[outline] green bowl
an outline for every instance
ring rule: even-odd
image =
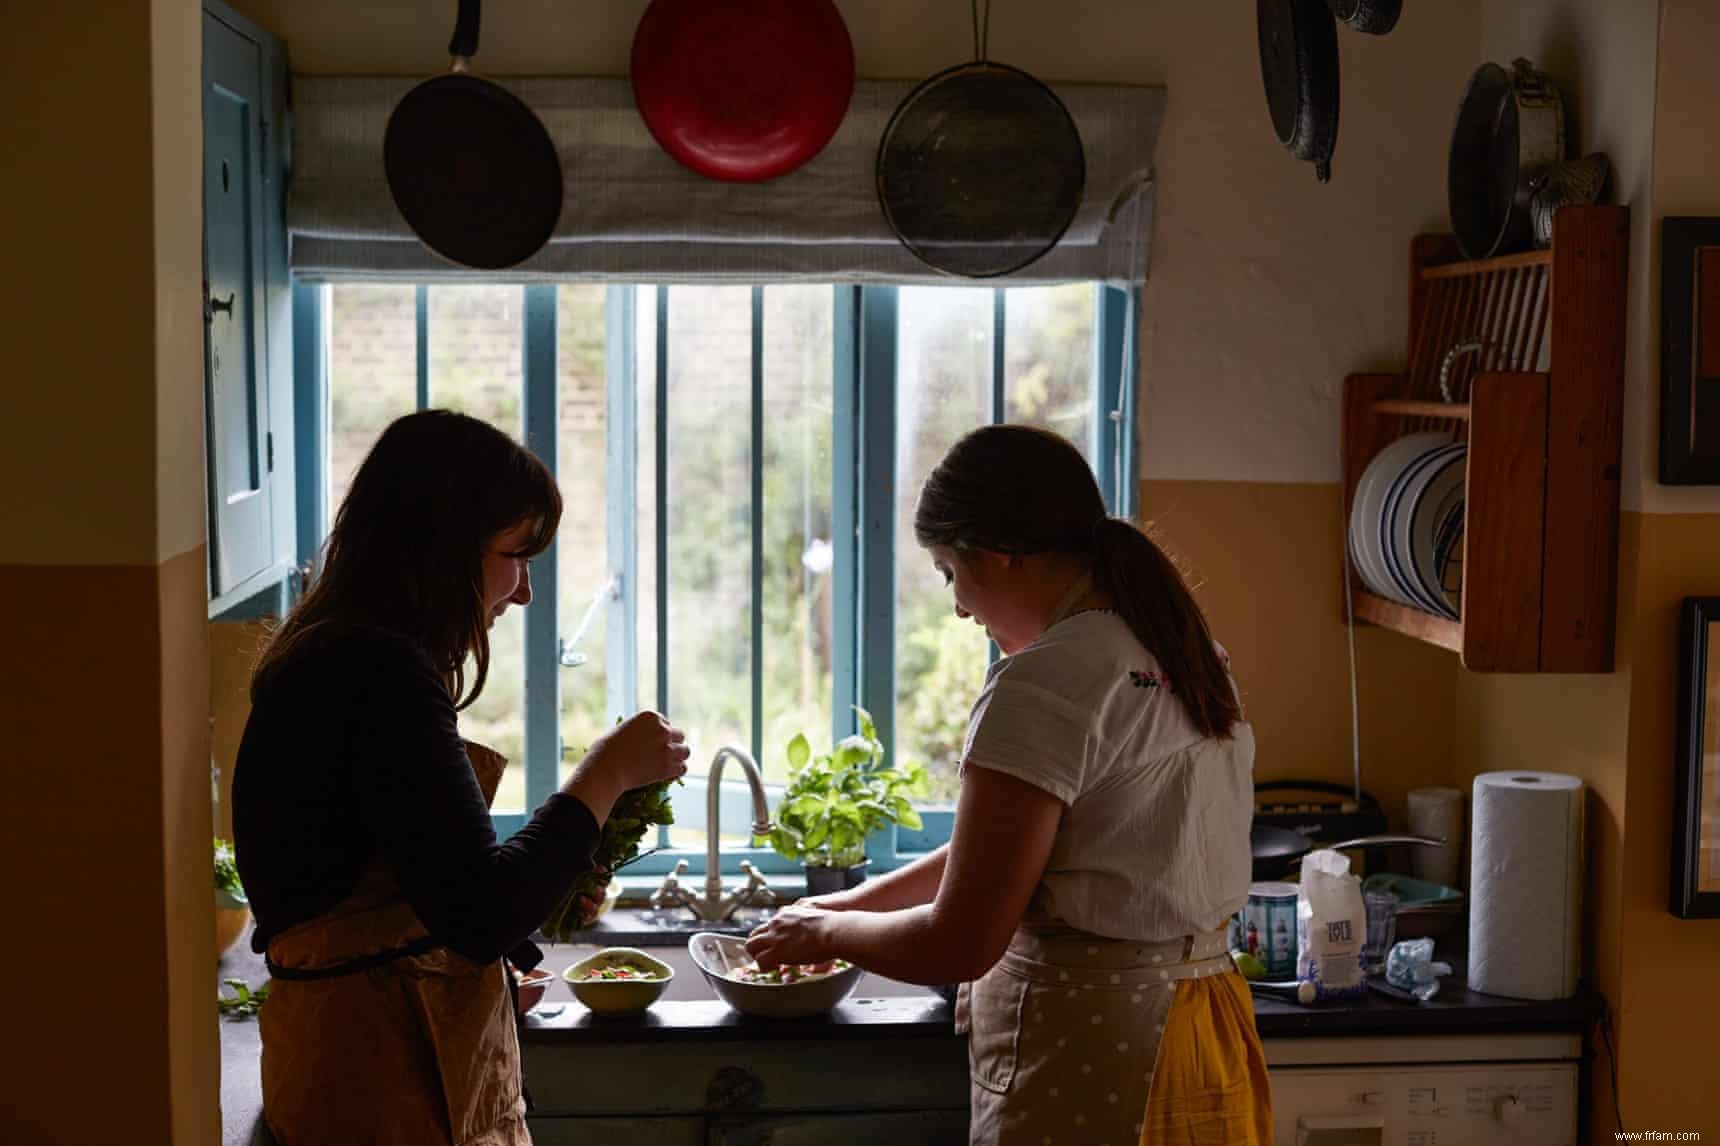
[[[562,973],[576,998],[595,1014],[618,1015],[642,1012],[661,996],[675,975],[673,968],[638,949],[625,947],[605,948],[566,968]],[[584,978],[590,971],[616,964],[625,964],[652,972],[659,977],[639,980],[609,980]]]

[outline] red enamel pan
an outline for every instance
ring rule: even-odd
[[[790,172],[820,153],[846,115],[856,76],[853,49],[844,21],[831,0],[652,0],[637,28],[632,47],[631,78],[637,108],[655,139],[672,158],[699,174],[724,181],[759,182]]]

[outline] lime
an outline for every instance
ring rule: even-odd
[[[1264,980],[1267,975],[1267,970],[1263,962],[1255,955],[1245,951],[1233,949],[1230,953],[1235,964],[1242,975],[1249,980]]]

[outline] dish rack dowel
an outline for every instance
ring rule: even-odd
[[[1353,564],[1348,571],[1354,617],[1459,652],[1466,668],[1492,672],[1609,672],[1613,664],[1623,374],[1628,262],[1628,207],[1583,205],[1559,210],[1552,249],[1463,262],[1450,236],[1418,235],[1410,245],[1409,366],[1403,374],[1357,374],[1346,378],[1343,403],[1345,523],[1360,476],[1376,453],[1398,437],[1432,428],[1468,438],[1460,621],[1448,621],[1369,593]]]

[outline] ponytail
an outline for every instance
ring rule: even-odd
[[[1224,661],[1214,643],[1202,613],[1175,565],[1152,540],[1126,519],[1100,517],[1092,528],[1092,574],[1096,587],[1105,594],[1140,643],[1152,653],[1193,724],[1205,737],[1226,738],[1243,716]]]
[[[929,475],[921,491],[914,519],[915,538],[922,547],[941,545],[1015,554],[1058,553],[1090,568],[1093,580],[1147,651],[1154,656],[1197,729],[1206,737],[1227,737],[1243,715],[1225,664],[1212,640],[1203,615],[1179,572],[1157,545],[1128,521],[1108,517],[1099,488],[1085,459],[1070,442],[1044,429],[1017,425],[990,425],[974,430],[958,441]]]

